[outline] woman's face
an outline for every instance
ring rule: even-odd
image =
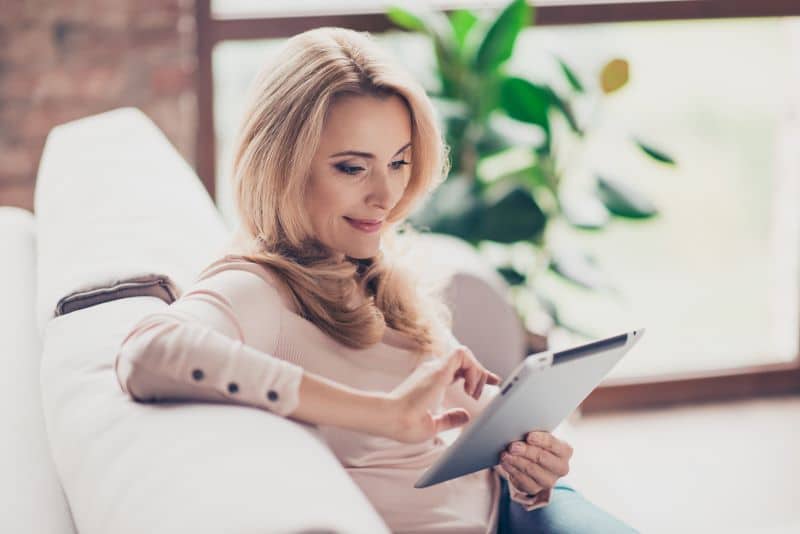
[[[408,108],[400,97],[394,95],[383,99],[369,96],[348,96],[337,100],[329,109],[319,147],[312,161],[310,178],[305,198],[307,212],[316,238],[336,252],[357,259],[373,257],[379,250],[381,234],[386,230],[385,218],[402,197],[410,176],[411,148],[411,123]]]

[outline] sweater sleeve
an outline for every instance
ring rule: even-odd
[[[261,408],[286,416],[295,410],[299,402],[299,389],[303,371],[300,366],[273,356],[280,330],[281,304],[278,292],[259,276],[247,271],[234,269],[221,271],[197,282],[178,299],[162,311],[147,315],[137,322],[121,343],[115,361],[115,371],[120,386],[133,400],[145,402],[163,400],[192,400],[233,403]]]

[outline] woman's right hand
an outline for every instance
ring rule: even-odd
[[[469,412],[461,408],[450,409],[438,414],[433,414],[429,408],[437,404],[447,387],[460,377],[465,377],[464,386],[466,393],[478,400],[485,384],[500,384],[501,378],[483,367],[467,347],[461,346],[445,357],[429,360],[418,366],[404,381],[388,394],[390,413],[384,435],[401,442],[412,443],[422,442],[433,437],[439,433],[466,424],[470,418]]]

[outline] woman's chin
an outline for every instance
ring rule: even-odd
[[[366,259],[371,258],[377,255],[379,251],[379,247],[380,243],[379,242],[374,245],[370,246],[366,246],[352,247],[345,252],[348,257],[355,259]]]

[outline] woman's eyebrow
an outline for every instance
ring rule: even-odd
[[[362,157],[367,158],[374,159],[375,155],[367,152],[356,151],[350,150],[336,153],[329,156],[331,158],[346,155],[353,155]],[[396,156],[398,154],[410,146],[411,146],[411,142],[409,142],[395,152],[392,157]]]

